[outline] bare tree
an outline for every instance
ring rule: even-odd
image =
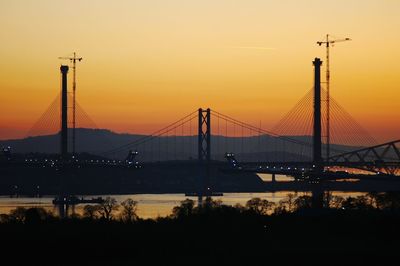
[[[289,212],[293,212],[295,209],[295,198],[296,198],[295,194],[291,193],[288,193],[285,199],[281,200],[277,209],[277,213]]]
[[[121,219],[126,222],[133,222],[133,221],[137,220],[138,217],[136,213],[137,209],[137,204],[138,202],[129,198],[125,200],[121,203],[121,204],[123,208],[121,215]]]
[[[118,210],[119,208],[119,207],[115,198],[107,197],[104,201],[104,202],[98,205],[99,207],[98,212],[102,218],[103,218],[109,221],[113,219],[114,218],[113,213],[113,212]]]

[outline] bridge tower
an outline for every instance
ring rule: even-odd
[[[211,123],[210,125],[211,120],[210,109],[204,110],[201,107],[198,111],[198,160],[201,161],[205,161],[209,162],[211,157]]]
[[[198,114],[198,158],[200,167],[201,183],[199,187],[198,196],[198,203],[201,207],[203,196],[207,196],[211,195],[210,180],[210,172],[211,150],[211,114],[209,108],[205,110],[199,107]]]
[[[313,156],[314,174],[314,178],[318,179],[320,178],[319,174],[322,173],[323,167],[322,155],[321,126],[321,84],[320,73],[322,62],[319,58],[315,58],[313,62],[314,68],[314,101],[313,130]],[[313,208],[317,209],[321,209],[323,206],[323,198],[324,192],[321,184],[319,182],[313,185],[312,194],[312,204]]]
[[[68,149],[68,104],[67,100],[68,96],[67,91],[67,75],[69,68],[67,65],[61,65],[60,69],[61,71],[62,78],[61,107],[61,144],[60,151],[62,159],[64,159],[67,157]]]
[[[319,58],[315,58],[313,62],[314,68],[314,104],[313,127],[313,164],[315,165],[315,169],[317,173],[322,171],[322,154],[321,150],[322,146],[321,139],[321,83],[320,75],[322,62]]]

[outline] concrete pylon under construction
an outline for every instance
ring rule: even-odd
[[[313,61],[314,69],[314,105],[313,128],[313,163],[315,166],[315,170],[318,172],[322,171],[322,155],[321,148],[322,150],[321,135],[321,81],[320,77],[322,61],[318,57]]]
[[[67,157],[68,151],[68,104],[67,97],[68,99],[67,88],[67,75],[69,68],[67,65],[61,65],[60,69],[61,71],[62,78],[61,105],[61,135],[60,142],[61,140],[60,150],[61,158],[65,159]]]

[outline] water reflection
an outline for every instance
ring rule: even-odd
[[[180,204],[180,201],[189,198],[193,200],[197,203],[197,197],[187,197],[183,194],[135,194],[131,195],[97,195],[104,198],[109,197],[113,197],[120,203],[126,199],[130,198],[138,202],[138,208],[137,212],[138,216],[144,219],[162,217],[171,214],[172,208]],[[257,197],[273,202],[277,203],[286,197],[288,193],[292,193],[296,196],[311,195],[309,192],[274,192],[269,192],[265,193],[224,193],[224,196],[216,197],[212,197],[215,199],[220,199],[226,205],[245,204],[249,199]],[[45,196],[41,198],[18,198],[0,197],[0,214],[7,213],[18,207],[26,207],[24,208],[39,207],[57,213],[55,208],[52,203],[54,196]],[[354,197],[366,194],[365,193],[349,192],[335,192],[331,193],[338,196],[347,197],[351,196]],[[84,205],[85,204],[75,206],[75,212],[78,214],[82,214]]]
[[[275,180],[279,182],[286,181],[293,181],[295,180],[294,177],[285,175],[277,174],[275,174]],[[266,174],[258,173],[257,175],[265,182],[271,182],[272,180],[272,174]]]

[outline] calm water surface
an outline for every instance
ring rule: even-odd
[[[187,198],[197,201],[197,197],[187,197],[183,194],[134,194],[132,195],[97,195],[104,198],[108,196],[116,199],[119,203],[128,198],[130,198],[138,202],[138,215],[142,218],[155,218],[169,215],[174,207]],[[18,198],[0,197],[0,214],[7,213],[11,210],[17,207],[40,207],[53,212],[57,214],[57,209],[52,205],[53,196],[45,196],[41,198],[32,198],[22,197]],[[273,193],[269,192],[267,193],[224,193],[224,196],[216,197],[212,197],[215,199],[220,199],[226,205],[245,204],[250,198],[259,197],[276,203],[285,198],[288,193],[292,193],[294,192],[277,192]],[[346,197],[362,195],[364,193],[335,192],[332,194]],[[82,213],[83,205],[77,205],[75,209],[75,213]],[[310,193],[301,192],[301,193],[293,193],[298,196],[306,195],[310,195]],[[98,196],[87,196],[87,198],[96,197]]]

